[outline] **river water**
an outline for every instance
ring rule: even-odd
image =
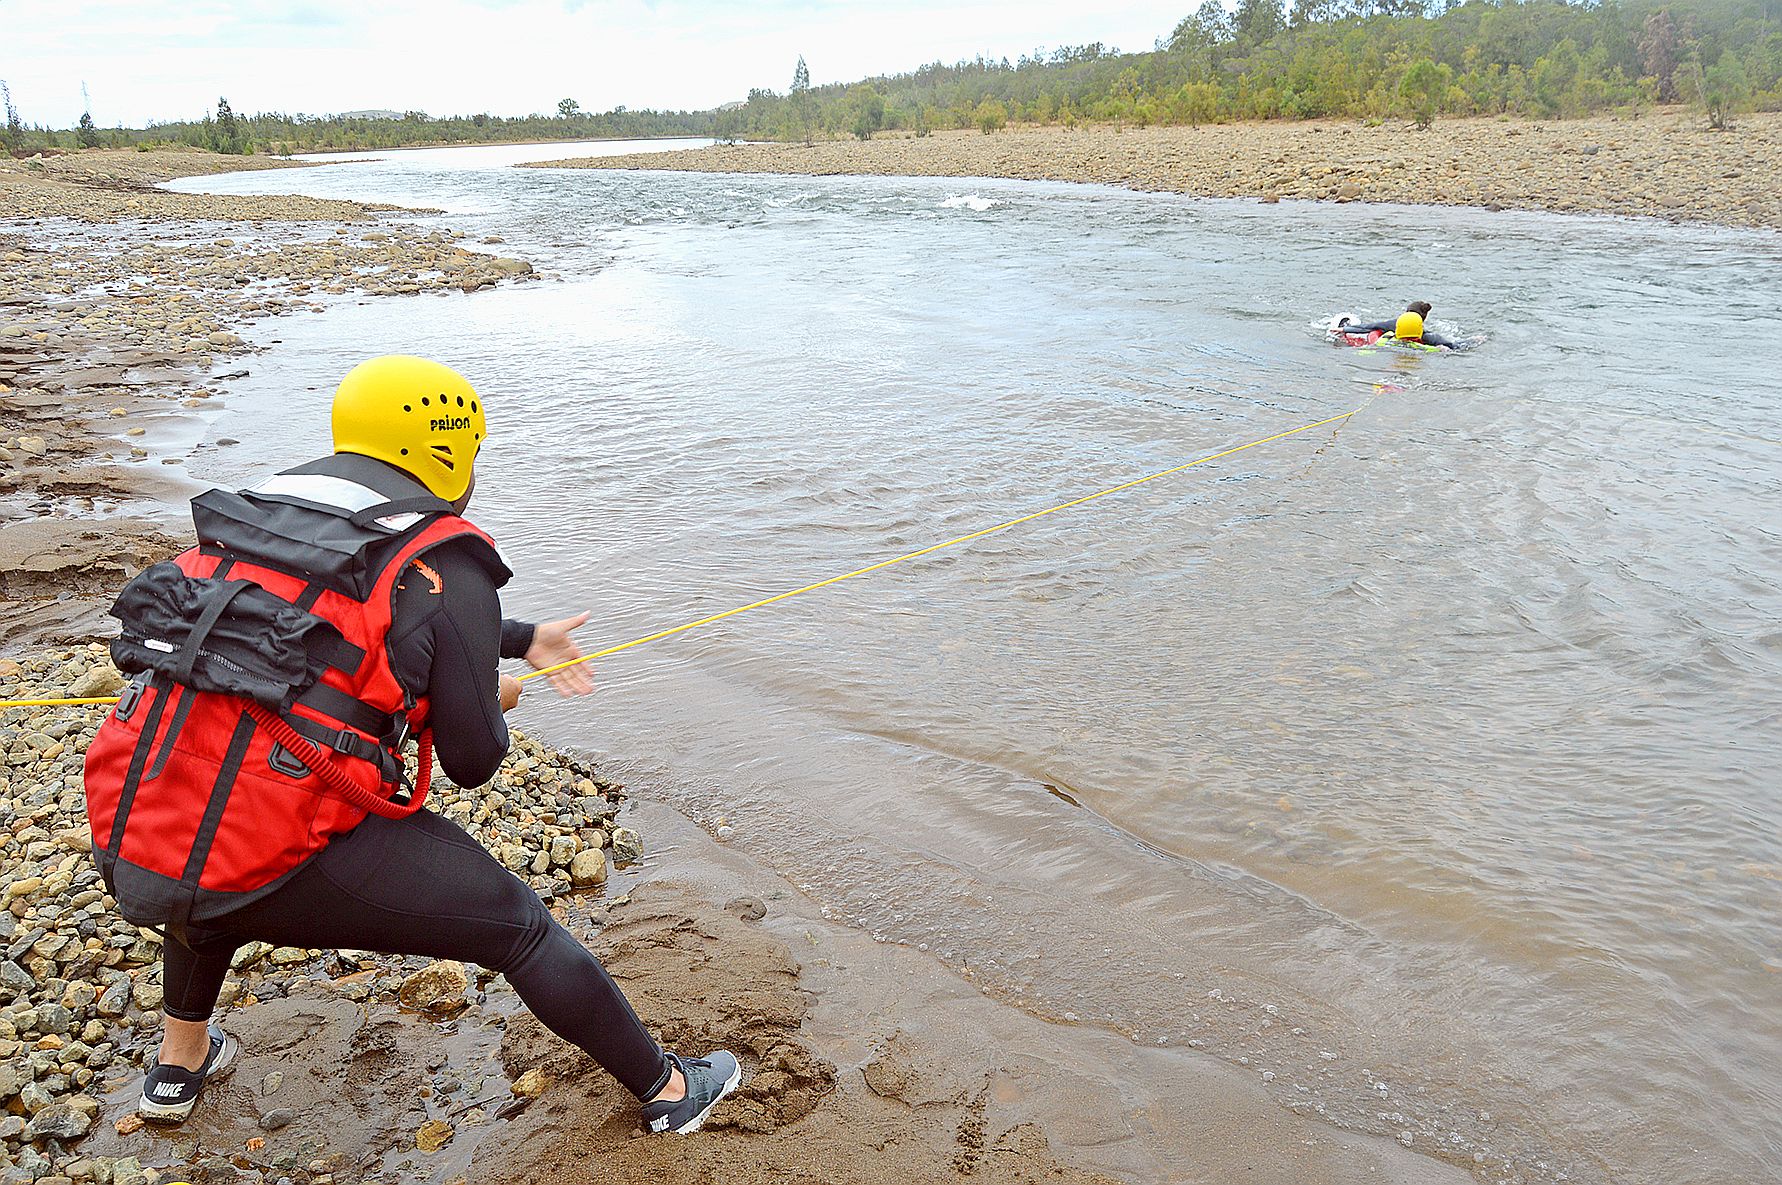
[[[1756,1182],[1782,1177],[1782,813],[1776,793],[1782,761],[1782,238],[1655,223],[1462,210],[1205,201],[1084,186],[968,180],[719,176],[494,168],[567,153],[552,147],[400,153],[338,167],[193,179],[182,188],[350,197],[445,209],[423,222],[501,238],[548,278],[488,293],[342,304],[322,316],[261,323],[262,355],[212,430],[248,443],[213,455],[217,481],[326,449],[328,395],[346,367],[375,352],[427,353],[463,369],[486,395],[491,425],[473,516],[499,536],[519,572],[506,607],[534,618],[590,608],[589,645],[619,642],[1355,408],[1357,414],[996,535],[616,656],[598,667],[601,695],[572,703],[534,692],[519,716],[537,734],[605,754],[635,791],[661,797],[874,935],[920,947],[987,990],[1061,1022],[1108,1026],[1143,1044],[1194,1045],[1266,1076],[1283,1105],[1403,1139],[1496,1181]],[[1389,314],[1413,296],[1434,301],[1436,326],[1484,342],[1458,356],[1332,349],[1314,327],[1334,311]]]

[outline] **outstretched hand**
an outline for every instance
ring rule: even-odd
[[[572,638],[571,633],[586,623],[591,615],[585,611],[578,616],[536,625],[532,644],[523,657],[537,671],[582,657],[582,651]],[[555,688],[564,696],[586,695],[593,690],[594,684],[586,665],[580,664],[556,671],[547,676]]]

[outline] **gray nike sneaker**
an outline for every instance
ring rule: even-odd
[[[682,1100],[653,1102],[643,1105],[642,1116],[646,1130],[652,1133],[672,1132],[682,1134],[697,1131],[718,1102],[741,1083],[742,1071],[737,1059],[726,1050],[709,1052],[704,1058],[683,1058],[671,1052],[665,1055],[681,1072],[686,1083],[686,1095]]]
[[[203,1066],[197,1071],[156,1063],[148,1070],[137,1112],[145,1121],[163,1124],[178,1124],[189,1117],[206,1082],[226,1075],[233,1068],[239,1049],[238,1041],[213,1023],[209,1026],[210,1048]]]

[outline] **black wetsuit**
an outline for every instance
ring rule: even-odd
[[[1339,326],[1336,332],[1363,335],[1374,332],[1393,334],[1396,332],[1396,319],[1362,324],[1347,321]],[[1455,349],[1459,348],[1457,344],[1436,333],[1426,330],[1418,341],[1427,345]]]
[[[303,948],[372,950],[473,962],[504,975],[536,1017],[559,1035],[583,1049],[642,1100],[658,1093],[670,1077],[668,1063],[600,962],[556,922],[537,894],[452,821],[425,809],[402,821],[369,816],[352,831],[335,839],[276,891],[237,910],[183,931],[165,944],[162,982],[167,1015],[192,1022],[210,1018],[234,952],[249,940]],[[509,734],[498,700],[497,657],[520,658],[532,643],[533,626],[501,619],[496,585],[485,567],[462,546],[449,542],[422,557],[432,576],[412,565],[400,578],[391,633],[396,672],[405,687],[430,695],[436,757],[445,773],[460,786],[480,786],[493,777],[507,751]]]

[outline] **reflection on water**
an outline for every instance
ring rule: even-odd
[[[1394,1135],[1497,1180],[1687,1182],[1771,1179],[1782,1156],[1782,960],[1775,931],[1782,870],[1774,771],[1782,764],[1781,396],[1768,343],[1782,334],[1782,246],[1773,236],[1539,215],[1209,202],[1044,184],[462,169],[409,155],[345,168],[203,179],[190,186],[351,196],[445,208],[438,224],[502,239],[558,277],[511,291],[353,306],[264,329],[280,337],[216,430],[246,439],[268,398],[322,448],[327,393],[352,361],[398,348],[451,360],[485,389],[493,428],[476,509],[522,570],[509,609],[535,615],[593,607],[599,644],[621,641],[1358,406],[1359,415],[990,538],[616,657],[591,703],[528,698],[526,725],[612,754],[633,777],[779,868],[835,914],[969,970],[976,981],[1057,1019],[1110,1025],[1145,1043],[1194,1044],[1268,1074],[1284,1105]],[[1488,338],[1457,357],[1332,350],[1306,327],[1337,310],[1385,314],[1413,296],[1432,300],[1439,328]],[[273,459],[273,441],[216,477]]]

